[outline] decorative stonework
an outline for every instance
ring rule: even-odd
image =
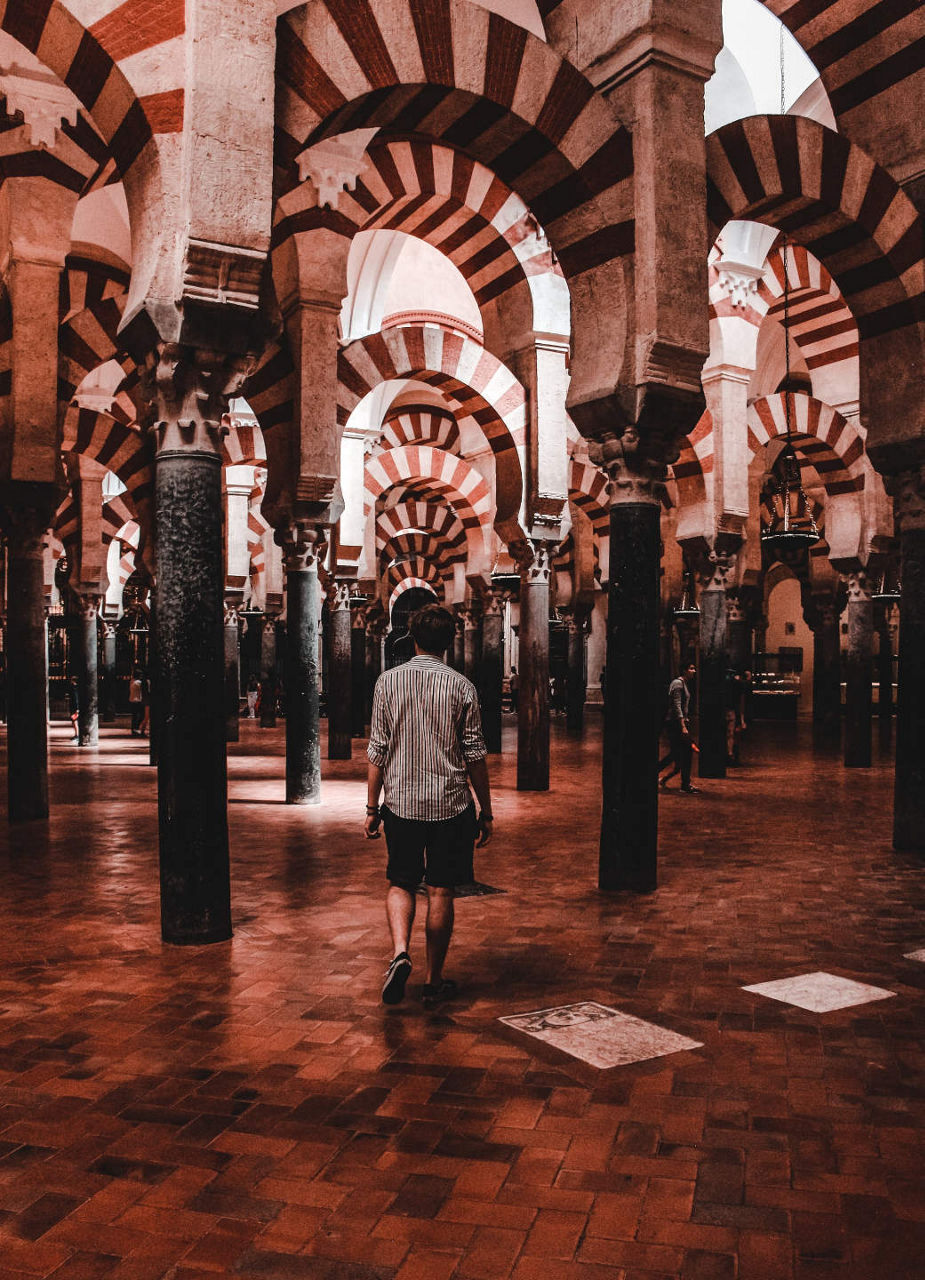
[[[310,182],[314,187],[318,206],[337,210],[341,193],[355,190],[358,178],[369,166],[364,154],[369,138],[370,130],[358,130],[322,141],[306,149],[296,158],[301,182]]]
[[[315,526],[299,521],[281,529],[277,529],[273,539],[282,550],[284,567],[287,573],[302,572],[317,572],[324,544],[320,530]]]
[[[79,106],[78,99],[64,86],[55,81],[28,74],[17,67],[0,71],[0,92],[6,99],[6,114],[11,117],[18,113],[22,114],[28,141],[33,147],[50,150],[56,145],[58,131],[63,122],[71,126],[76,125]]]
[[[101,596],[92,594],[75,594],[73,598],[75,611],[82,620],[86,622],[92,621],[98,616]]]
[[[604,470],[610,481],[610,499],[612,504],[641,503],[660,505],[664,494],[667,465],[663,462],[649,457],[642,451],[639,433],[634,426],[629,426],[622,436],[611,435],[589,443],[589,454],[592,462]]]
[[[190,239],[187,244],[184,266],[183,297],[253,310],[258,309],[261,281],[266,255],[259,251],[212,242]]]
[[[230,399],[237,393],[251,369],[253,363],[249,358],[230,357],[221,353],[199,350],[172,343],[163,343],[149,355],[141,374],[141,392],[149,408],[150,428],[154,434],[158,453],[176,452],[208,454],[221,458],[222,440],[229,430],[223,419],[228,412]]]
[[[872,593],[873,585],[867,571],[863,569],[856,569],[845,575],[849,603],[856,602],[870,601]]]
[[[483,590],[481,597],[482,612],[484,617],[493,617],[501,616],[505,599],[505,593],[493,590]]]
[[[226,601],[224,605],[224,611],[223,615],[225,628],[236,627],[239,625],[239,603]]]
[[[921,467],[883,476],[885,488],[893,499],[895,521],[900,531],[919,530],[925,529],[925,467]]]
[[[736,556],[730,554],[711,550],[703,559],[697,571],[697,576],[703,591],[726,591],[735,565]]]
[[[721,259],[716,265],[719,285],[726,293],[734,307],[747,308],[757,294],[758,286],[763,275],[763,268],[732,260]]]
[[[332,613],[350,611],[350,600],[351,596],[350,583],[340,580],[332,580],[328,587],[327,594],[328,609]]]
[[[522,569],[522,580],[527,585],[543,582],[549,583],[551,573],[552,545],[544,542],[533,542],[532,547],[533,554],[531,561]]]

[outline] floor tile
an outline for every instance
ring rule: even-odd
[[[814,1012],[827,1012],[882,1000],[895,996],[894,992],[865,984],[829,973],[820,971],[743,987],[747,991]]]
[[[702,1047],[701,1043],[592,1000],[578,1003],[499,1018],[502,1023],[563,1051],[593,1066],[604,1069],[625,1065],[683,1051]]]

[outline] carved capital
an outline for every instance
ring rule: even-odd
[[[849,603],[870,601],[873,588],[873,584],[866,570],[858,569],[849,572],[845,576]]]
[[[532,547],[532,559],[522,567],[521,576],[523,584],[528,586],[532,584],[549,582],[551,574],[551,564],[554,545],[546,542],[533,542]]]
[[[883,476],[885,488],[893,499],[895,521],[901,531],[920,530],[925,529],[925,466]]]
[[[229,356],[220,352],[201,350],[174,343],[162,343],[147,357],[141,376],[142,395],[148,406],[148,424],[154,435],[158,454],[179,452],[205,454],[221,457],[222,439],[229,429],[223,420],[228,411],[230,399],[241,387],[253,364],[252,358]]]
[[[240,606],[238,602],[225,601],[224,606],[224,625],[226,628],[239,626],[239,608]]]
[[[350,612],[350,583],[342,580],[332,579],[328,586],[326,595],[329,613]]]
[[[116,623],[109,621],[105,621],[103,624],[102,632],[104,640],[112,640],[116,638],[117,632]]]
[[[758,286],[763,274],[762,267],[723,258],[716,265],[719,285],[726,293],[734,307],[746,308],[757,294]]]
[[[44,553],[45,545],[54,511],[53,507],[40,502],[35,504],[13,504],[0,508],[0,522],[11,554],[21,556],[40,556]]]
[[[77,594],[73,595],[74,610],[81,619],[88,622],[96,618],[98,614],[101,596],[92,594]]]
[[[275,531],[274,540],[282,550],[284,567],[287,573],[306,572],[317,572],[324,545],[321,531],[315,526],[300,522],[296,522]]]
[[[664,460],[649,456],[642,446],[641,438],[636,428],[630,424],[620,437],[609,435],[600,440],[590,442],[589,451],[592,461],[607,473],[610,484],[609,496],[612,505],[632,503],[661,504],[664,495],[667,465]]]
[[[701,561],[697,569],[697,578],[703,591],[726,591],[735,566],[735,555],[726,552],[711,550]]]
[[[482,592],[481,601],[483,617],[496,617],[501,616],[506,597],[506,593],[494,590],[486,590]]]

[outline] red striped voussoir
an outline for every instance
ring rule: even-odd
[[[431,559],[443,573],[454,563],[466,563],[466,553],[464,548],[455,547],[445,538],[432,532],[428,533],[403,531],[389,539],[379,552],[380,571],[384,571],[392,560],[418,555]]]
[[[773,439],[784,436],[787,431],[787,404],[789,400],[790,420],[802,463],[814,468],[829,496],[863,490],[865,482],[864,444],[857,428],[832,407],[810,396],[798,393],[782,392],[757,400],[748,409],[748,448],[751,456]]]
[[[459,444],[459,428],[455,417],[451,412],[432,405],[404,405],[394,407],[388,411],[383,422],[381,448],[401,447],[410,443],[427,444],[453,453]]]
[[[394,539],[410,530],[421,530],[440,539],[457,554],[464,554],[466,532],[458,518],[444,500],[430,501],[408,499],[385,508],[376,516],[376,551],[382,551],[390,540]]]
[[[716,232],[730,219],[753,219],[778,227],[809,250],[831,272],[856,320],[861,339],[887,333],[925,318],[925,264],[923,260],[923,224],[915,208],[890,175],[845,138],[806,117],[756,116],[728,124],[707,138],[708,212]]]
[[[572,459],[569,470],[569,500],[582,511],[590,519],[596,537],[609,536],[610,518],[609,482],[605,473],[593,465]]]
[[[496,455],[523,443],[526,421],[526,399],[523,387],[507,367],[475,341],[445,328],[428,325],[395,328],[351,342],[338,355],[338,422],[344,425],[355,407],[373,387],[388,379],[412,378],[441,389],[461,419],[470,418],[479,426]]]
[[[475,468],[456,456],[425,446],[407,446],[400,449],[388,450],[368,459],[365,471],[365,512],[370,513],[379,495],[396,486],[413,487],[418,491],[445,495],[463,527],[470,531],[490,524],[492,500],[489,484]]]
[[[518,194],[547,233],[567,278],[633,251],[633,154],[631,136],[583,74],[546,44],[505,19],[462,0],[377,0],[313,0],[278,23],[277,159],[284,171],[281,191],[298,183],[294,159],[304,146],[330,135],[371,126],[399,136],[415,134],[434,139],[472,156]],[[400,42],[388,37],[401,31]]]

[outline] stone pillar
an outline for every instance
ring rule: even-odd
[[[77,640],[76,669],[78,688],[78,739],[81,746],[98,746],[99,737],[98,654],[98,611],[100,598],[96,596],[79,596],[75,598],[76,616],[72,636]]]
[[[47,660],[43,553],[46,530],[54,512],[54,504],[38,501],[34,506],[8,506],[3,514],[8,548],[8,593],[6,626],[8,757],[8,817],[11,822],[48,818],[47,719]]]
[[[659,670],[660,538],[661,497],[664,468],[644,460],[635,463],[617,456],[610,466],[613,490],[610,526],[610,576],[608,606],[607,680],[604,703],[603,800],[598,886],[604,890],[652,891],[657,886],[657,841],[658,819],[657,772],[660,720],[664,699]]]
[[[456,627],[451,658],[451,664],[460,674],[465,672],[465,641],[463,616],[458,605],[456,611]]]
[[[870,767],[872,759],[871,731],[872,725],[873,607],[870,581],[866,572],[859,569],[847,575],[848,597],[848,641],[846,659],[846,696],[844,762],[847,767]]]
[[[162,936],[169,943],[199,944],[227,940],[231,935],[225,724],[225,672],[223,630],[223,567],[222,417],[247,368],[244,363],[210,352],[173,344],[161,344],[144,369],[142,389],[153,411],[155,442],[155,515],[157,566],[155,597],[155,696],[159,703],[157,735]]]
[[[364,712],[367,723],[371,722],[373,696],[376,682],[381,672],[382,635],[381,630],[381,621],[367,622],[365,634],[365,665],[364,700]]]
[[[727,591],[726,598],[727,649],[730,666],[738,671],[751,670],[753,663],[751,629],[748,603],[741,590]]]
[[[503,598],[498,592],[488,591],[482,597],[482,626],[480,672],[478,681],[483,729],[487,749],[492,755],[502,751],[502,697],[504,656],[503,651]]]
[[[114,623],[106,621],[103,625],[103,664],[100,685],[100,718],[103,723],[112,723],[116,719],[116,628]]]
[[[352,706],[350,587],[348,582],[334,580],[328,590],[327,597],[328,608],[327,679],[328,758],[332,760],[350,760],[352,753],[351,733],[352,721]]]
[[[879,648],[877,660],[878,696],[878,734],[881,745],[888,746],[892,739],[893,703],[893,686],[894,620],[895,606],[887,603],[880,607],[877,622],[877,629],[879,640]]]
[[[365,735],[366,723],[365,668],[366,654],[365,610],[357,609],[352,612],[351,621],[351,710],[352,722],[351,733],[353,738],[361,738]]]
[[[282,533],[286,580],[287,612],[284,683],[286,712],[286,803],[319,805],[321,798],[321,767],[318,651],[320,604],[320,589],[318,577],[318,530],[298,523]]]
[[[463,671],[466,677],[474,683],[478,682],[478,678],[480,660],[481,642],[480,630],[481,622],[480,612],[475,602],[471,602],[465,609],[463,634],[464,638],[464,662]]]
[[[261,636],[260,659],[260,728],[275,728],[277,723],[276,710],[278,685],[277,668],[277,620],[276,615],[264,615]]]
[[[726,774],[727,746],[726,723],[726,679],[729,662],[727,647],[726,602],[726,587],[732,568],[732,560],[729,555],[713,550],[701,574],[700,615],[700,664],[697,677],[698,695],[699,746],[700,750],[698,772],[702,778],[724,778]]]
[[[841,658],[839,628],[840,612],[835,595],[812,595],[809,608],[804,610],[804,616],[813,633],[813,740],[820,746],[838,744],[841,734]]]
[[[586,694],[585,641],[587,611],[576,607],[568,618],[568,652],[566,728],[571,731],[580,732],[584,724],[584,709]]]
[[[925,854],[925,467],[885,477],[888,490],[894,498],[894,515],[900,538],[900,576],[901,586],[894,812],[893,846],[901,851]]]
[[[227,742],[238,742],[240,735],[239,721],[240,705],[240,653],[238,609],[235,604],[226,602],[224,613],[224,660],[225,682],[225,726]]]
[[[522,570],[520,588],[518,729],[517,790],[544,791],[549,789],[549,602],[551,550],[548,544],[536,541],[532,546],[532,558],[528,566]]]

